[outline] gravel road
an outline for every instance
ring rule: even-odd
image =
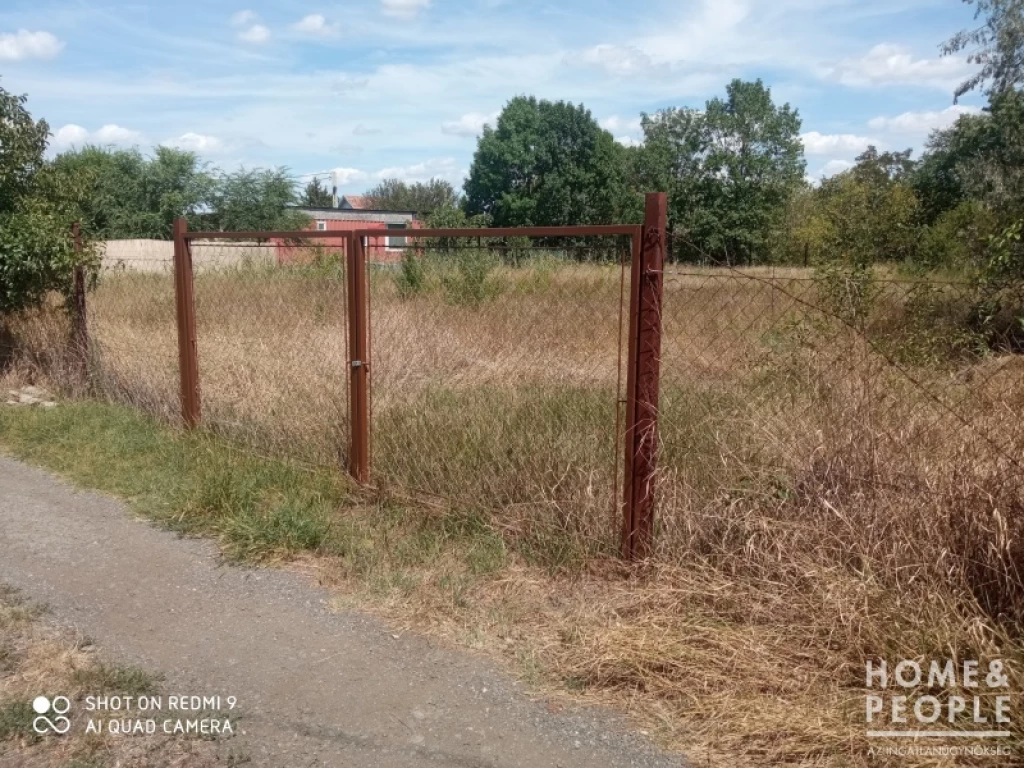
[[[333,612],[329,607],[330,593],[298,574],[272,569],[249,569],[223,565],[212,543],[183,539],[135,518],[121,502],[100,494],[79,491],[43,471],[0,457],[0,581],[51,607],[51,619],[93,638],[109,659],[138,664],[165,677],[167,694],[238,697],[236,735],[224,744],[235,754],[242,752],[257,766],[350,766],[354,768],[418,768],[429,766],[468,768],[658,768],[685,765],[680,758],[662,754],[610,713],[588,709],[555,713],[520,693],[519,687],[482,659],[409,634],[398,636],[381,621],[355,612]]]

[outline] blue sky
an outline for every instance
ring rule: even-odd
[[[734,77],[765,79],[777,101],[788,101],[801,111],[809,176],[838,172],[870,142],[889,149],[920,148],[931,130],[982,104],[976,96],[953,106],[952,89],[971,69],[963,58],[939,56],[939,43],[972,22],[972,8],[957,0],[652,0],[636,4],[607,0],[348,0],[341,2],[261,0],[93,3],[86,0],[4,0],[0,13],[0,85],[29,95],[32,113],[50,122],[54,151],[87,142],[144,147],[163,143],[196,150],[221,170],[244,165],[287,165],[295,176],[337,168],[343,191],[360,191],[389,175],[417,181],[440,175],[459,185],[469,167],[480,127],[517,93],[581,102],[624,144],[639,139],[639,114],[670,106],[701,106]]]

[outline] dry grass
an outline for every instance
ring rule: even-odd
[[[107,766],[143,765],[155,768],[203,767],[222,764],[213,751],[211,743],[159,735],[128,737],[115,737],[86,734],[84,720],[73,717],[76,710],[80,712],[84,695],[98,693],[135,695],[152,692],[157,684],[155,679],[138,669],[105,664],[94,646],[86,639],[56,628],[45,621],[45,611],[23,601],[12,591],[0,584],[0,763],[28,768],[103,768]],[[72,702],[70,731],[65,736],[37,735],[30,726],[35,715],[31,708],[32,699],[41,694],[67,696]]]
[[[467,300],[454,267],[441,269],[410,295],[385,271],[372,276],[373,467],[383,499],[416,494],[485,524],[511,553],[496,569],[451,564],[442,550],[378,592],[390,614],[497,648],[583,695],[615,700],[695,758],[716,765],[868,765],[862,710],[865,660],[1003,658],[1015,663],[1014,692],[1021,692],[1024,540],[1020,414],[1024,399],[1024,370],[1017,359],[917,353],[959,348],[933,320],[912,315],[906,288],[888,288],[877,313],[840,323],[806,271],[671,269],[666,282],[658,552],[644,568],[626,571],[612,559],[616,539],[617,411],[621,389],[619,268],[542,265],[493,272],[483,300]],[[344,461],[346,427],[344,282],[331,268],[205,273],[196,282],[200,364],[206,424],[259,450],[327,465]],[[154,276],[124,275],[104,281],[92,298],[97,391],[174,421],[177,386],[172,284]],[[37,321],[30,327],[38,340],[27,358],[38,372],[62,371],[50,358],[60,332]],[[971,764],[965,757],[918,764]]]

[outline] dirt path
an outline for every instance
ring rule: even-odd
[[[0,580],[20,589],[28,598],[49,604],[54,619],[95,639],[109,656],[166,675],[165,693],[238,696],[241,717],[230,750],[247,755],[258,766],[349,766],[353,768],[442,766],[522,768],[645,767],[681,766],[682,760],[662,755],[608,714],[586,710],[556,715],[522,695],[515,686],[485,662],[471,655],[443,649],[418,636],[395,636],[381,621],[355,613],[334,613],[327,608],[330,595],[294,573],[267,569],[244,569],[219,565],[214,544],[183,539],[135,519],[122,503],[100,494],[77,491],[42,471],[0,457]]]

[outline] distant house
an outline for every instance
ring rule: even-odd
[[[396,211],[376,210],[370,207],[368,199],[362,196],[349,195],[341,197],[337,208],[300,207],[296,209],[311,217],[310,227],[320,231],[347,231],[363,229],[387,230],[387,235],[368,239],[368,255],[371,260],[377,262],[395,262],[400,260],[403,249],[408,243],[408,239],[402,232],[406,230],[422,228],[422,224],[411,211]],[[294,254],[281,253],[281,262],[294,260]],[[339,241],[333,239],[324,241],[324,245],[333,245]]]

